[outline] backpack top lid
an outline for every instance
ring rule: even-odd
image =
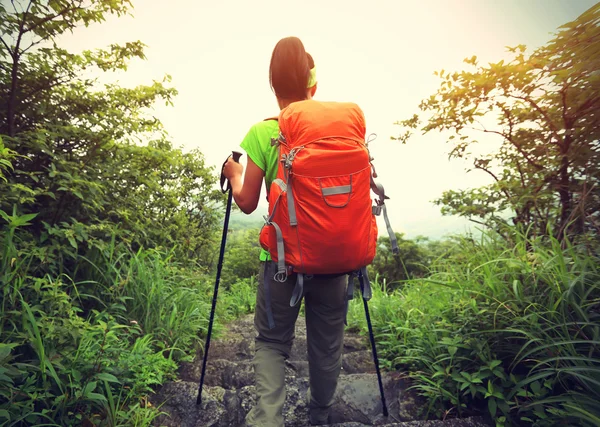
[[[299,142],[306,144],[324,138],[340,137],[354,140],[364,144],[366,131],[365,117],[358,104],[347,102],[327,102],[311,100],[305,100],[292,103],[281,111],[279,117],[280,130],[288,145],[294,146]]]

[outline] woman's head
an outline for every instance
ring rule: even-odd
[[[311,71],[314,67],[314,61],[311,55],[307,53],[301,40],[296,37],[287,37],[279,41],[275,47],[272,54],[269,71],[269,78],[271,86],[279,102],[281,108],[292,102],[309,99],[313,96],[316,90],[316,81],[311,83]],[[311,87],[308,86],[310,81]]]

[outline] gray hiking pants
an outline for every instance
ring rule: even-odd
[[[292,275],[283,283],[273,281],[273,274],[276,270],[272,261],[261,263],[255,315],[255,327],[258,334],[255,341],[254,367],[256,380],[257,404],[249,413],[246,419],[247,426],[274,427],[284,427],[283,408],[285,400],[285,361],[289,356],[295,334],[295,325],[300,309],[300,303],[291,308],[290,301],[295,284],[296,275]],[[347,275],[328,278],[314,278],[304,282],[304,293],[310,385],[309,394],[309,413],[312,424],[326,424],[341,369],[346,301]],[[267,295],[265,295],[265,278],[268,282],[270,301],[275,327],[270,330],[267,316]],[[265,277],[265,268],[269,268],[269,274]]]

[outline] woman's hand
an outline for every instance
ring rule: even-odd
[[[223,174],[230,183],[237,178],[240,178],[243,172],[243,167],[239,162],[234,161],[232,157],[229,157],[223,168]]]

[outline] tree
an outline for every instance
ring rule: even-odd
[[[260,229],[256,228],[252,229],[229,229],[230,236],[227,241],[226,246],[226,255],[224,261],[221,281],[225,286],[229,286],[242,279],[256,277],[259,270],[259,257],[261,250],[259,242],[259,233]]]
[[[213,257],[212,244],[219,217],[218,209],[224,198],[212,187],[216,179],[213,169],[206,166],[201,152],[184,153],[171,145],[159,120],[151,115],[148,108],[157,102],[171,104],[177,90],[167,86],[169,77],[146,86],[126,88],[111,84],[102,85],[97,78],[86,77],[108,71],[125,70],[132,59],[144,59],[144,45],[139,41],[73,54],[55,45],[56,37],[79,26],[103,21],[108,14],[122,15],[129,12],[132,4],[127,0],[14,0],[6,7],[0,4],[0,133],[8,150],[5,154],[16,153],[11,159],[13,170],[6,170],[7,184],[0,186],[0,210],[11,212],[14,205],[22,213],[38,213],[35,221],[27,229],[36,243],[44,246],[38,250],[41,265],[68,268],[78,255],[94,250],[105,250],[113,235],[135,250],[140,247],[176,247],[179,260],[193,259],[207,265]]]
[[[385,280],[389,290],[395,288],[399,282],[418,277],[422,277],[427,271],[427,266],[429,259],[427,251],[423,244],[427,239],[420,237],[415,240],[404,239],[404,235],[400,233],[395,233],[398,244],[399,252],[396,256],[393,254],[389,237],[384,235],[378,239],[378,245],[376,255],[371,266],[372,272]]]
[[[147,424],[159,413],[147,405],[138,405],[142,396],[176,370],[173,363],[198,344],[207,321],[205,281],[195,264],[208,268],[213,258],[223,195],[214,188],[216,177],[199,151],[186,152],[172,146],[161,124],[148,109],[158,101],[170,104],[176,92],[165,79],[133,88],[102,84],[98,77],[105,71],[125,70],[129,61],[144,58],[143,44],[138,41],[75,54],[56,46],[56,37],[79,26],[103,21],[107,15],[128,13],[131,4],[126,0],[13,0],[0,4],[0,299],[0,372],[0,423],[15,425],[129,425],[142,418]],[[119,411],[109,404],[113,396],[119,396]]]
[[[513,224],[544,233],[549,225],[558,236],[600,229],[600,62],[600,5],[596,5],[572,22],[565,24],[550,42],[527,55],[525,45],[509,48],[512,57],[510,61],[479,65],[476,56],[465,60],[475,70],[450,73],[438,72],[442,82],[438,92],[421,102],[419,109],[429,114],[424,124],[418,115],[398,123],[404,127],[404,133],[395,139],[406,142],[414,130],[420,128],[425,133],[435,130],[452,132],[450,158],[472,157],[474,168],[491,176],[492,184],[479,188],[445,192],[436,202],[445,214],[458,214],[480,223],[497,227],[506,224],[504,212],[510,212]],[[469,153],[470,146],[477,143],[475,135],[479,132],[498,137],[499,149],[488,155],[476,157]]]

